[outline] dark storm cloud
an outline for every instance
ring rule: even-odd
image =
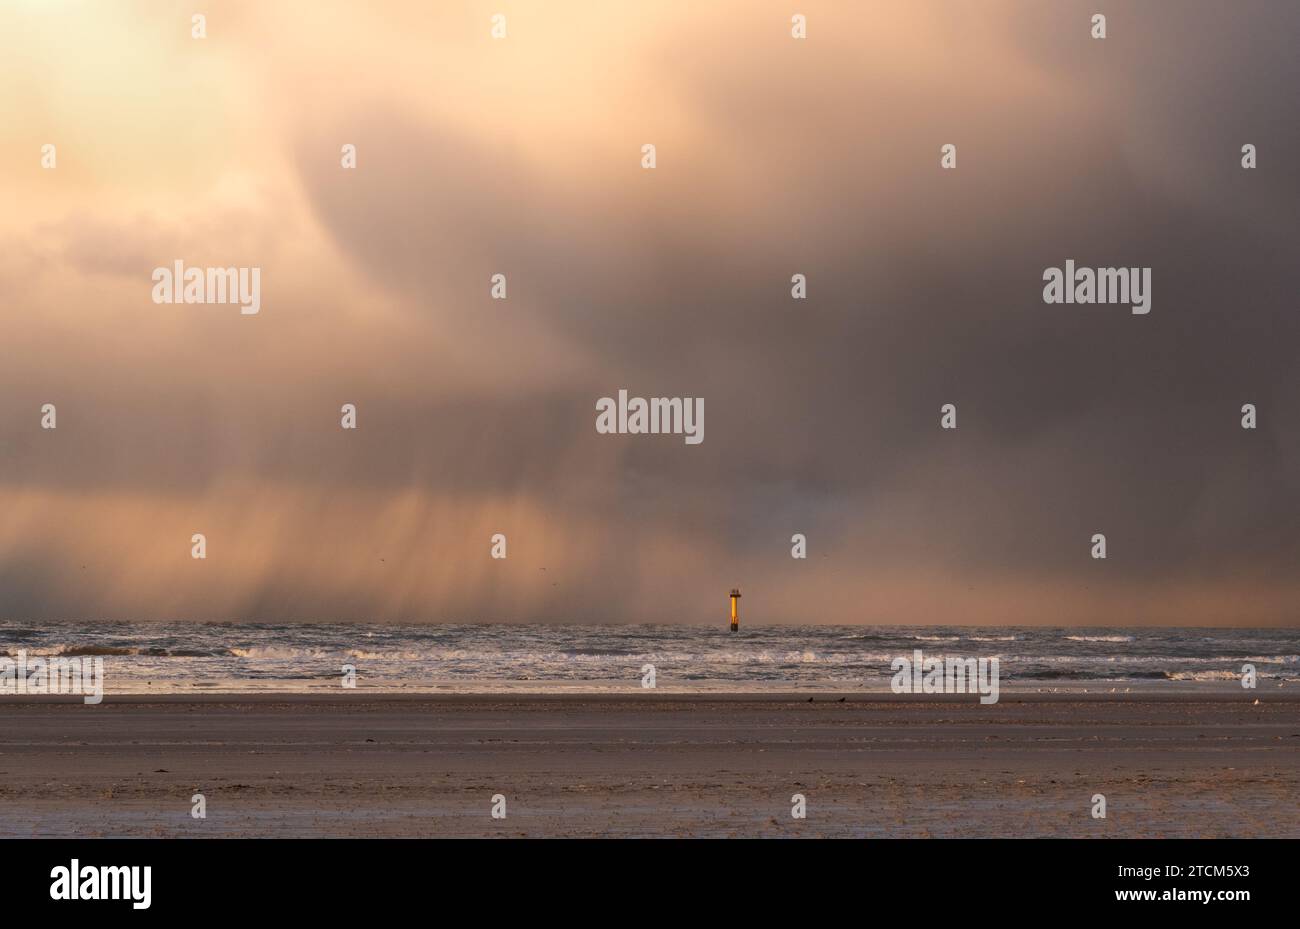
[[[443,135],[400,113],[370,113],[361,136],[383,165],[345,187],[332,166],[307,159],[338,127],[300,143],[305,185],[340,245],[377,283],[448,306],[439,322],[450,336],[494,318],[503,342],[510,328],[485,298],[488,275],[509,271],[513,301],[603,358],[603,372],[566,397],[535,398],[539,416],[572,401],[574,418],[589,417],[589,400],[625,385],[646,393],[704,395],[708,408],[706,445],[688,452],[647,441],[627,448],[624,473],[648,476],[662,501],[687,495],[710,512],[702,531],[744,524],[759,538],[812,523],[827,533],[865,513],[824,504],[908,493],[925,499],[913,517],[935,534],[929,549],[943,560],[1047,573],[1091,570],[1081,554],[1092,531],[1106,531],[1121,554],[1114,569],[1135,578],[1293,566],[1300,555],[1300,476],[1292,427],[1300,330],[1288,278],[1300,244],[1283,203],[1294,203],[1296,126],[1295,57],[1278,55],[1297,17],[1272,7],[1251,18],[1205,9],[1112,17],[1112,38],[1092,46],[1040,7],[1013,19],[1014,48],[1052,93],[991,92],[979,73],[936,87],[879,86],[873,66],[831,57],[802,69],[765,69],[738,45],[679,56],[671,79],[680,105],[726,147],[660,152],[662,166],[650,179],[628,164],[591,171],[578,196],[499,152]],[[1070,258],[1085,266],[1151,266],[1155,285],[1152,315],[1132,317],[1124,307],[1043,305],[1041,272]],[[525,487],[544,494],[559,478],[545,463],[576,440],[563,426],[541,435],[513,428],[528,403],[515,399],[484,409],[452,431],[470,433],[478,416],[502,427],[496,434]],[[1150,179],[1164,165],[1203,173],[1185,190]],[[1237,163],[1242,142],[1255,142],[1272,168],[1246,173]],[[1257,403],[1263,423],[1255,434],[1238,427],[1241,403]],[[958,142],[959,171],[938,171],[938,145]],[[809,274],[810,299],[790,301],[789,273]],[[957,403],[960,431],[938,430],[939,405]],[[603,473],[610,463],[592,444],[591,469]],[[902,527],[879,524],[872,531],[885,538]],[[744,175],[738,198],[726,177]],[[1170,26],[1189,41],[1170,47]]]

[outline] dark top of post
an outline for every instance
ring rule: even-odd
[[[740,592],[738,588],[733,588],[730,593],[730,597],[738,598],[741,596]]]

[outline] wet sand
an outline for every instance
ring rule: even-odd
[[[692,696],[645,694],[586,696],[293,696],[111,697],[98,707],[75,700],[0,698],[0,836],[825,836],[1300,837],[1300,694],[1236,694],[1005,694],[998,705],[982,706],[969,697],[833,695]],[[807,797],[807,819],[791,818],[792,794]],[[206,820],[190,816],[195,792],[206,796]],[[1107,818],[1092,818],[1092,796],[1106,795]],[[505,796],[506,818],[490,815],[496,793]]]

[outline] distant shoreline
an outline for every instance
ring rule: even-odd
[[[886,691],[685,692],[681,691],[524,691],[441,692],[339,691],[274,692],[184,692],[105,694],[103,705],[203,704],[289,704],[352,705],[371,703],[411,703],[550,702],[574,704],[610,702],[623,703],[677,702],[682,703],[837,703],[910,705],[978,703],[978,694],[896,694]],[[1115,702],[1128,703],[1164,702],[1263,703],[1300,704],[1300,688],[1245,690],[1236,685],[1206,682],[1178,682],[1176,689],[1160,690],[1158,685],[1145,684],[1126,693],[1093,687],[1088,689],[1059,687],[1056,692],[1039,692],[1038,688],[1020,691],[1004,684],[998,703],[1066,702],[1071,703]],[[0,706],[83,704],[82,697],[74,695],[0,695]]]

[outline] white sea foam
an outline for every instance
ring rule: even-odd
[[[1171,680],[1214,681],[1236,681],[1240,679],[1240,673],[1230,670],[1202,670],[1198,671],[1178,671],[1170,672],[1168,676]]]
[[[341,689],[342,665],[355,667],[358,690],[403,692],[612,691],[640,686],[643,664],[655,664],[658,690],[697,692],[886,690],[892,658],[922,642],[937,655],[959,651],[966,657],[999,659],[1004,679],[1012,683],[1123,681],[1154,687],[1230,687],[1244,663],[1255,664],[1262,686],[1284,683],[1300,675],[1300,630],[1065,629],[1024,627],[744,626],[734,635],[717,626],[444,625],[119,623],[94,622],[36,624],[0,621],[0,656],[24,647],[30,655],[106,655],[108,693],[226,692],[323,692]]]

